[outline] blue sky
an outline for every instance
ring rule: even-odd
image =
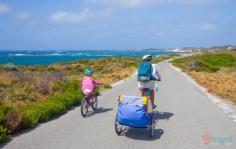
[[[175,47],[198,46],[208,47],[218,45],[232,44],[236,45],[236,0],[40,0],[0,0],[0,50],[13,49],[25,49],[29,50],[46,49],[54,50],[81,49],[119,49],[142,48],[162,48]]]

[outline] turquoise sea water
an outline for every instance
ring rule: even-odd
[[[74,61],[84,59],[93,59],[111,57],[140,57],[146,54],[156,55],[160,55],[170,53],[170,51],[161,50],[153,51],[140,51],[124,50],[120,51],[102,50],[80,50],[74,51],[76,50],[70,51],[48,51],[44,50],[38,51],[30,51],[26,50],[28,51],[0,51],[0,64],[13,63],[17,65],[45,65],[59,62],[63,62]]]

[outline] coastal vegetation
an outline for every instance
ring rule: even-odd
[[[223,98],[228,99],[236,103],[236,50],[230,50],[232,51],[227,51],[207,52],[203,52],[195,54],[194,55],[176,59],[172,61],[172,64],[180,68],[185,72],[191,76],[200,84],[206,88],[212,93]]]

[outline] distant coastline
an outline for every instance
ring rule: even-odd
[[[51,50],[11,50],[7,51],[0,51],[0,64],[3,64],[12,63],[16,65],[46,65],[61,62],[68,62],[80,60],[85,59],[96,59],[100,58],[117,57],[140,57],[144,55],[144,54],[159,55],[167,54],[172,52],[168,50],[156,50],[148,51],[142,50],[138,51],[128,50],[66,50],[68,51],[60,50],[55,51]]]

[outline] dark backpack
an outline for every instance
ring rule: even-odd
[[[144,81],[142,82],[153,80],[152,73],[152,64],[150,62],[144,61],[139,64],[138,75],[138,81]]]

